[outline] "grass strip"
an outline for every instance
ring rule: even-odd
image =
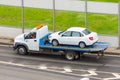
[[[100,34],[115,35],[119,34],[118,33],[118,16],[116,15],[98,14],[88,13],[88,26],[89,24],[88,28]],[[32,28],[40,24],[47,24],[49,26],[49,30],[53,30],[52,10],[43,9],[33,8],[25,8],[25,16],[24,14],[25,20],[25,24],[24,22],[25,28]],[[56,27],[57,31],[60,30],[64,30],[70,27],[74,26],[78,26],[85,27],[85,14],[83,13],[78,12],[64,11],[56,11]],[[22,11],[21,13],[22,9],[19,7],[7,6],[1,5],[0,8],[0,25],[5,26],[9,26],[13,27],[13,26],[17,28],[20,27],[21,27],[22,23],[21,24],[22,20],[21,22]]]

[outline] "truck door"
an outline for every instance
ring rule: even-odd
[[[29,49],[30,50],[35,51],[39,51],[39,46],[36,35],[38,34],[35,32],[30,32],[29,34],[25,36],[25,41]]]

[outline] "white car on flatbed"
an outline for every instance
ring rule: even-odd
[[[57,46],[62,44],[63,45],[76,45],[80,47],[81,48],[86,48],[84,47],[92,45],[98,41],[98,36],[96,32],[92,32],[85,28],[79,27],[72,27],[66,30],[67,31],[61,32],[61,31],[53,33],[50,35],[49,35],[48,39],[49,37],[49,42],[52,43],[53,46]]]

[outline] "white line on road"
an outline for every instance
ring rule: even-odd
[[[34,69],[38,69],[47,71],[52,72],[62,73],[75,76],[81,76],[86,77],[86,76],[90,78],[98,79],[102,80],[100,79],[105,80],[109,80],[120,79],[120,73],[116,73],[101,71],[96,71],[96,69],[82,70],[84,69],[72,69],[68,67],[63,68],[55,67],[48,67],[45,65],[38,65],[40,66],[36,65],[28,65],[17,63],[2,61],[0,61],[0,64],[4,64],[16,66],[28,68]],[[100,73],[103,74],[101,73],[112,74],[114,76],[116,76],[112,78],[110,75],[111,78],[102,78],[104,79],[97,77],[93,77],[99,75],[96,73]],[[78,71],[76,72],[80,71],[80,73],[83,72],[89,72],[89,74],[81,74],[77,73],[77,74],[74,72]]]
[[[90,76],[95,75],[93,76],[99,75],[94,71],[87,71],[91,74],[85,74],[80,76],[88,76],[86,77]]]
[[[25,67],[25,65],[21,64],[14,63],[10,62],[0,61],[0,63],[5,64],[17,66]]]
[[[90,69],[86,70],[82,69],[72,69],[68,68],[64,67],[66,68],[53,67],[48,67],[45,65],[36,66],[34,65],[28,65],[17,63],[8,62],[4,61],[0,61],[1,64],[6,64],[15,66],[26,67],[30,68],[43,69],[49,69],[47,68],[52,69],[59,70],[63,69],[61,70],[68,72],[80,71],[85,72],[90,71],[94,71],[100,73],[111,74],[113,72],[100,71],[96,71],[96,69]],[[118,74],[119,74],[119,73],[118,72]]]
[[[111,73],[116,77],[108,78],[103,79],[105,80],[111,80],[120,79],[120,74],[116,73]]]
[[[6,64],[15,66],[26,67],[30,68],[43,69],[49,69],[47,68],[52,69],[60,70],[63,69],[65,71],[69,72],[80,71],[84,72],[89,71],[93,71],[101,73],[111,74],[113,72],[100,71],[94,71],[97,69],[91,69],[87,70],[81,69],[74,69],[66,68],[52,67],[48,67],[44,65],[43,67],[43,65],[39,66],[28,65],[17,63],[8,62],[4,61],[0,61],[1,64]],[[118,74],[119,74],[119,73],[118,72]]]
[[[40,69],[44,70],[48,68],[47,67],[46,65],[41,65],[37,68]]]
[[[64,68],[65,72],[72,72],[72,69],[68,68]]]

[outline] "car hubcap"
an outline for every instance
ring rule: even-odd
[[[53,45],[56,46],[58,45],[57,41],[53,41]]]
[[[85,46],[85,44],[84,43],[80,43],[80,48],[84,48]]]

